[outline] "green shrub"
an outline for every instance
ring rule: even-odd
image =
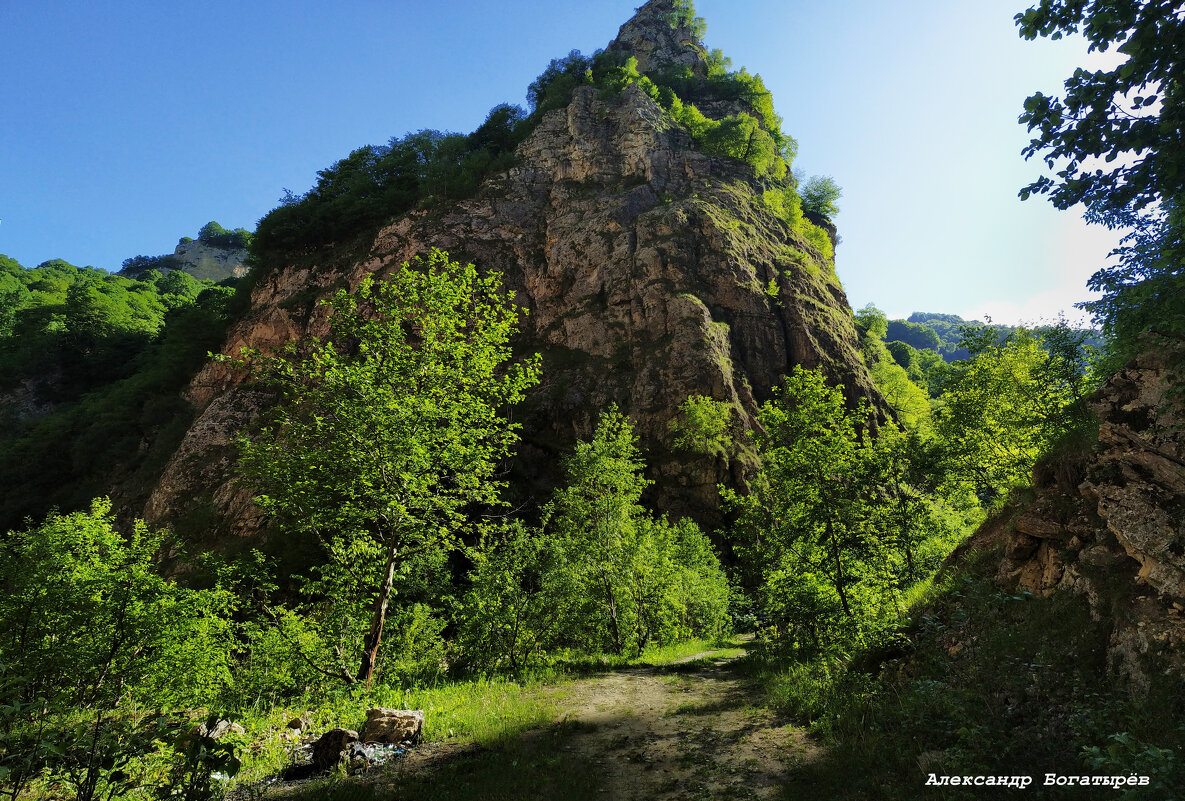
[[[687,398],[679,407],[679,416],[671,420],[670,427],[674,435],[673,444],[678,448],[710,456],[727,455],[732,445],[730,431],[732,420],[732,405],[724,401],[716,401],[703,395],[695,395]]]
[[[627,419],[614,410],[603,414],[592,441],[580,442],[567,463],[568,485],[558,490],[547,510],[544,529],[532,532],[518,526],[484,540],[475,553],[470,589],[458,606],[459,645],[463,660],[474,667],[519,667],[543,660],[563,647],[582,652],[636,655],[652,644],[663,645],[695,636],[712,637],[724,630],[729,600],[729,586],[708,540],[689,519],[674,524],[648,514],[637,502],[645,486],[633,431]]]
[[[829,176],[814,176],[801,185],[799,190],[803,203],[804,210],[820,215],[829,219],[837,215],[839,210],[836,203],[842,196],[842,191],[834,179]]]
[[[40,775],[71,786],[79,799],[125,795],[139,782],[129,766],[157,750],[164,723],[147,710],[185,709],[215,703],[231,681],[231,597],[219,589],[192,591],[160,576],[156,559],[164,544],[163,535],[137,523],[127,540],[115,529],[108,500],[95,500],[89,512],[49,516],[43,524],[8,536],[0,560],[0,582],[6,591],[0,599],[0,680],[11,702],[0,736],[0,763],[12,784],[26,784]]]

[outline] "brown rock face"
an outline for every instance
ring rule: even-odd
[[[859,353],[850,307],[829,261],[762,204],[762,187],[745,164],[695,151],[688,133],[641,90],[631,85],[619,97],[603,98],[593,87],[578,87],[568,108],[550,112],[518,150],[516,167],[487,181],[476,197],[439,210],[413,212],[390,222],[365,253],[320,264],[287,267],[270,272],[253,291],[251,312],[230,333],[224,352],[236,353],[241,346],[272,349],[294,338],[325,332],[324,310],[312,303],[340,285],[354,286],[365,274],[381,274],[436,247],[502,275],[526,312],[517,349],[543,355],[543,381],[514,415],[523,427],[520,486],[525,493],[541,493],[558,481],[558,461],[578,437],[590,436],[599,413],[614,402],[635,421],[655,483],[651,500],[658,508],[711,525],[717,520],[717,483],[738,486],[753,463],[751,453],[740,447],[728,458],[672,452],[670,424],[686,397],[699,394],[729,403],[743,428],[752,428],[756,407],[794,366],[820,367],[853,398],[876,396]],[[233,488],[226,442],[252,416],[253,398],[224,367],[211,364],[195,379],[188,394],[201,414],[147,505],[152,522],[175,520],[202,509],[218,534],[249,534],[259,524],[243,506],[247,495]],[[624,28],[614,47],[635,53],[644,69],[672,60],[702,65],[702,46],[660,17],[669,3],[650,2]]]
[[[1152,668],[1167,662],[1181,668],[1185,628],[1180,609],[1185,598],[1185,428],[1179,400],[1166,396],[1169,358],[1163,350],[1149,352],[1110,379],[1092,398],[1092,407],[1100,419],[1100,447],[1079,467],[1057,477],[1057,471],[1037,471],[1038,497],[1014,519],[999,577],[1042,595],[1062,588],[1088,597],[1096,620],[1111,625],[1111,666],[1140,686]]]
[[[669,21],[674,13],[674,3],[670,0],[651,0],[638,9],[634,18],[621,27],[617,39],[610,45],[610,49],[624,52],[637,59],[639,71],[644,74],[671,66],[686,66],[691,68],[694,74],[702,75],[706,73],[703,57],[704,49],[692,30],[685,25],[672,25]]]

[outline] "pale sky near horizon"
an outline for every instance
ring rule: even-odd
[[[511,2],[367,0],[178,4],[125,0],[89,5],[53,0],[9,0],[0,7],[5,46],[0,52],[0,251],[30,267],[51,257],[116,271],[129,256],[165,254],[209,220],[251,229],[287,189],[305,192],[320,170],[358,147],[424,128],[469,132],[500,102],[524,103],[526,87],[553,57],[605,47],[641,0]],[[1083,224],[1077,211],[1059,212],[1041,198],[1020,202],[1016,192],[1043,169],[1019,155],[1029,136],[1016,121],[1025,97],[1040,89],[1051,94],[1086,56],[1081,40],[1024,42],[1011,19],[1031,3],[1022,0],[901,0],[892,4],[858,0],[697,0],[697,10],[709,22],[705,42],[766,79],[787,132],[801,143],[796,169],[833,176],[843,188],[836,267],[854,308],[873,301],[893,318],[924,310],[1011,322],[1051,318],[1086,297],[1085,280],[1102,265],[1118,236]]]

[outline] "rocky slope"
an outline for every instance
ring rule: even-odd
[[[1109,379],[1092,399],[1092,407],[1100,419],[1100,443],[1096,452],[1049,462],[1035,470],[1036,499],[1020,510],[991,524],[995,535],[1007,544],[999,578],[1042,595],[1065,589],[1089,600],[1095,621],[1110,628],[1108,656],[1111,669],[1138,688],[1146,685],[1151,671],[1185,667],[1182,657],[1185,634],[1185,423],[1179,398],[1166,397],[1170,359],[1164,349],[1152,350]]]
[[[518,346],[521,351],[543,353],[544,379],[514,416],[523,424],[522,484],[541,491],[558,480],[558,460],[577,438],[590,435],[599,412],[614,402],[635,420],[655,483],[652,500],[661,508],[714,523],[718,504],[716,484],[740,484],[753,459],[743,446],[727,457],[673,452],[669,427],[679,404],[692,394],[729,402],[742,429],[752,427],[756,407],[793,366],[822,367],[852,398],[876,396],[859,353],[850,309],[829,257],[819,252],[762,202],[763,185],[742,162],[693,150],[690,134],[644,92],[633,84],[616,97],[604,97],[590,85],[577,88],[568,107],[549,112],[518,150],[515,167],[486,181],[477,196],[442,209],[418,210],[391,221],[362,254],[312,263],[306,259],[262,276],[251,297],[251,311],[231,330],[224,352],[235,353],[243,346],[266,349],[327,329],[318,298],[436,248],[502,274],[527,312]],[[203,533],[251,535],[260,525],[245,491],[232,482],[230,436],[250,421],[262,400],[228,368],[210,364],[187,391],[200,414],[144,510],[149,522],[202,520]],[[689,29],[668,23],[671,0],[650,0],[610,47],[631,53],[644,72],[680,63],[705,72],[705,51]],[[737,106],[711,109],[711,117],[745,109]]]

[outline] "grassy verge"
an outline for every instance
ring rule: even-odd
[[[339,795],[304,795],[299,797],[403,798],[407,787],[420,787],[418,798],[458,798],[474,796],[442,795],[428,787],[440,782],[454,788],[467,786],[492,788],[480,797],[498,798],[496,787],[504,786],[543,793],[551,776],[580,774],[587,768],[566,762],[564,749],[556,745],[570,735],[572,723],[557,724],[556,692],[541,692],[582,677],[637,666],[680,668],[703,660],[682,661],[703,654],[705,659],[744,654],[739,638],[717,641],[693,640],[662,647],[653,647],[632,659],[614,655],[573,655],[550,666],[514,676],[492,676],[408,690],[378,686],[369,691],[344,691],[297,699],[283,705],[247,714],[239,721],[247,730],[248,745],[244,768],[234,783],[244,794],[293,763],[299,741],[285,728],[288,721],[308,713],[311,733],[322,732],[338,726],[361,730],[367,709],[376,706],[425,710],[424,742],[442,744],[447,752],[467,755],[455,765],[447,758],[433,769],[433,779],[401,775],[398,791],[388,786],[392,781],[379,775],[356,779],[331,778],[311,785],[307,792]],[[584,797],[558,795],[549,791],[547,797]],[[512,774],[499,778],[508,765]]]
[[[1146,697],[1136,698],[1107,679],[1108,624],[1093,621],[1084,598],[1062,593],[1045,598],[1002,590],[990,576],[999,555],[984,554],[941,578],[933,588],[933,598],[914,608],[907,626],[909,649],[794,660],[759,648],[744,665],[764,687],[771,704],[809,725],[824,746],[818,758],[796,770],[785,796],[837,799],[994,799],[993,788],[926,787],[927,776],[1033,776],[1037,798],[1089,798],[1091,790],[1040,786],[1047,772],[1067,776],[1148,775],[1151,787],[1111,794],[1116,798],[1167,798],[1165,788],[1185,786],[1185,728],[1181,725],[1185,696],[1178,680],[1160,675]]]
[[[367,708],[382,706],[405,709],[422,709],[426,712],[424,740],[438,742],[451,742],[489,747],[515,737],[528,730],[548,725],[555,720],[554,708],[535,691],[541,680],[530,677],[519,679],[496,677],[477,679],[409,690],[376,687],[370,692],[340,692],[317,698],[306,698],[259,713],[245,715],[240,722],[247,730],[249,744],[244,770],[237,778],[236,785],[250,785],[279,772],[293,763],[298,742],[285,727],[287,722],[307,712],[311,721],[308,732],[322,732],[339,726],[361,731]]]

